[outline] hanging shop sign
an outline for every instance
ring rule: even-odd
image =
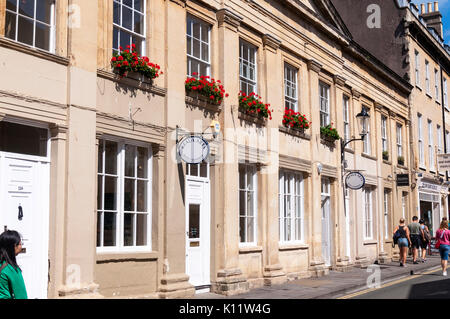
[[[450,171],[450,154],[437,154],[437,159],[439,171]]]
[[[352,172],[347,175],[345,180],[346,186],[347,187],[353,190],[358,190],[364,187],[365,183],[365,179],[363,175],[361,173],[357,172]]]
[[[178,154],[183,161],[189,164],[196,164],[200,163],[206,159],[209,155],[210,151],[210,147],[208,142],[204,138],[200,136],[189,136],[180,141],[177,145],[177,150]]]
[[[409,186],[409,174],[397,174],[397,186]]]

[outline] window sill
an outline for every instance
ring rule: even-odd
[[[261,126],[265,126],[267,123],[268,119],[264,117],[260,116],[247,114],[244,109],[239,108],[238,113],[238,118],[247,122],[253,123]]]
[[[157,260],[159,256],[159,252],[155,251],[150,252],[132,253],[126,252],[122,253],[100,252],[96,254],[97,259],[97,263],[118,262],[132,261],[153,260]]]
[[[397,164],[397,167],[403,169],[408,169],[408,167],[404,165]]]
[[[388,165],[392,165],[392,162],[388,160],[384,160],[383,158],[383,163]]]
[[[377,240],[364,240],[363,245],[375,245],[379,242]]]
[[[213,112],[221,112],[223,109],[223,103],[219,104],[220,105],[210,103],[207,98],[196,92],[186,92],[186,96],[185,99],[186,105],[194,107],[202,108]]]
[[[293,129],[291,128],[287,128],[283,126],[279,126],[279,131],[287,134],[290,135],[301,138],[301,139],[310,140],[311,138],[312,137],[308,134],[304,133],[304,130]]]
[[[4,37],[0,37],[0,47],[11,49],[19,52],[37,57],[43,59],[63,65],[68,66],[70,62],[68,58],[56,55],[47,51],[32,47],[12,40]]]
[[[421,84],[416,84],[415,87],[421,91],[423,91],[420,85]]]
[[[433,99],[432,95],[430,94],[432,93],[427,92],[426,95],[428,97],[431,99]]]
[[[419,166],[419,169],[425,171],[427,170],[426,167],[422,166]]]
[[[262,252],[263,249],[262,246],[239,246],[239,253],[243,254],[250,253]]]
[[[361,156],[369,159],[377,161],[377,157],[364,153],[362,153]]]
[[[347,147],[343,150],[347,153],[355,154],[355,151],[353,149],[349,148],[348,149]]]
[[[441,105],[441,102],[439,100],[435,100],[436,104]]]
[[[280,251],[297,250],[305,250],[309,249],[309,245],[308,244],[298,243],[292,243],[294,244],[286,243],[279,243],[279,249]]]
[[[99,69],[97,71],[97,76],[109,80],[126,85],[161,96],[166,96],[167,92],[166,88],[161,88],[157,86],[147,83],[141,82],[135,79],[127,77],[120,78],[120,76],[113,72]]]

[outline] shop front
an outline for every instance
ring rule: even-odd
[[[441,207],[440,195],[441,185],[431,182],[426,182],[422,181],[419,185],[418,192],[419,190],[419,204],[420,214],[419,218],[424,219],[425,225],[427,225],[431,233],[434,234],[439,227],[441,220],[443,216]]]

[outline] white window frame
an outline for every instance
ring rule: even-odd
[[[295,112],[298,112],[298,86],[297,81],[298,73],[298,69],[289,64],[285,62],[284,67],[284,89],[285,107],[289,108]]]
[[[444,96],[443,97],[444,103],[444,107],[448,109],[448,102],[447,85],[447,80],[444,76],[443,83],[443,92]]]
[[[19,12],[19,1],[21,0],[16,0],[16,10],[15,12],[5,8],[6,12],[5,14],[8,13],[15,15],[15,34],[14,41],[30,47],[52,53],[55,53],[56,25],[56,20],[55,16],[56,8],[55,0],[52,1],[51,7],[50,20],[50,25],[42,21],[38,20],[36,16],[37,0],[34,0],[34,17],[32,18],[24,15]],[[33,43],[32,45],[18,41],[19,23],[19,17],[23,18],[33,23]],[[49,27],[49,50],[41,49],[43,48],[36,47],[36,23],[39,23]],[[6,20],[1,22],[6,24]]]
[[[343,96],[343,110],[344,130],[344,142],[348,142],[350,139],[350,109],[349,105],[350,99],[348,96],[344,95]]]
[[[363,129],[364,132],[366,132],[366,135],[364,136],[363,145],[363,153],[369,155],[371,155],[371,135],[370,124],[370,120],[363,122],[365,123]],[[367,112],[369,112],[369,108],[365,106],[362,107],[366,108]]]
[[[321,81],[319,81],[319,99],[320,121],[320,126],[323,127],[327,126],[331,123],[330,114],[330,85],[327,84]]]
[[[434,171],[435,169],[434,156],[433,137],[433,130],[432,121],[430,120],[428,120],[428,143],[429,167],[430,171]]]
[[[199,78],[200,75],[207,76],[211,76],[211,63],[210,59],[211,53],[211,25],[191,15],[188,15],[186,20],[187,20],[186,30],[187,60],[187,76]],[[199,41],[199,56],[194,55],[194,42]],[[199,38],[194,37],[194,25],[199,25]],[[203,56],[202,46],[207,46],[206,57]],[[204,41],[203,36],[205,29],[207,30],[207,42]],[[202,66],[207,70],[203,73],[201,72]],[[193,68],[193,64],[197,64],[197,68]],[[190,29],[191,33],[188,33]],[[196,73],[197,75],[192,74]]]
[[[304,180],[303,174],[285,170],[280,170],[279,179],[279,240],[280,244],[293,243],[304,243]],[[289,227],[289,234],[285,233]],[[290,203],[289,208],[286,203]]]
[[[246,185],[244,189],[241,188],[241,185],[239,185],[239,202],[240,200],[240,193],[245,192],[247,198],[249,193],[253,193],[253,211],[251,216],[248,211],[247,200],[245,206],[245,210],[244,214],[241,214],[240,207],[240,202],[238,207],[239,217],[239,246],[245,247],[246,246],[253,246],[257,245],[257,232],[258,218],[257,214],[258,210],[257,204],[258,200],[257,171],[255,165],[247,164],[239,164],[240,167],[244,167],[245,173],[244,171],[245,177]],[[248,241],[247,227],[248,219],[253,218],[253,241]],[[241,218],[245,218],[245,238],[242,242],[240,232]],[[248,177],[252,179],[253,190],[248,189],[247,185],[247,181]],[[239,180],[240,178],[241,170],[239,169]]]
[[[439,81],[440,83],[439,78],[439,72],[436,68],[434,71],[435,71],[435,95],[436,101],[439,101],[440,94],[439,91],[439,85],[440,87]]]
[[[397,152],[397,156],[403,156],[402,139],[402,131],[403,127],[401,124],[397,123],[396,128],[396,134]]]
[[[426,93],[431,95],[430,75],[430,66],[428,61],[426,59],[425,62],[425,66],[426,84]]]
[[[419,166],[422,166],[420,167],[425,168],[424,148],[423,139],[423,134],[422,119],[422,115],[420,114],[418,114],[418,136],[419,156]]]
[[[103,242],[103,236],[104,228],[103,224],[96,226],[101,228],[101,239],[100,246],[96,247],[97,252],[101,253],[106,252],[148,252],[152,250],[152,179],[153,165],[152,161],[153,157],[152,149],[149,144],[121,139],[116,137],[110,137],[108,136],[99,140],[99,143],[112,142],[116,143],[118,148],[116,165],[117,169],[117,175],[107,175],[117,177],[116,192],[116,209],[117,213],[116,224],[116,246],[102,246]],[[140,246],[124,246],[124,216],[127,212],[124,211],[125,177],[125,145],[130,145],[136,147],[146,148],[148,152],[147,167],[147,178],[137,178],[137,176],[133,179],[147,181],[147,212],[133,212],[133,214],[147,214],[147,244]],[[102,176],[103,181],[102,188],[102,209],[97,209],[97,215],[100,211],[104,212],[104,185],[105,167],[105,163],[104,148],[102,159],[102,173],[97,172],[96,176]],[[135,218],[133,224],[134,244],[136,243],[136,227],[137,219]],[[137,188],[135,188],[135,195],[137,198]],[[137,201],[135,205],[137,206]]]
[[[402,192],[402,218],[404,218],[405,219],[407,215],[407,199],[408,193],[406,192]]]
[[[240,90],[248,95],[253,92],[253,93],[257,94],[258,89],[257,86],[257,71],[258,73],[257,64],[257,47],[251,44],[244,40],[240,39],[239,52],[239,70]],[[245,50],[247,53],[248,60],[244,59],[244,54]],[[249,86],[253,87],[253,90],[248,90]],[[251,72],[253,70],[253,78]]]
[[[418,51],[416,49],[415,51],[415,80],[416,86],[419,86],[420,88],[420,55]]]
[[[364,213],[363,218],[364,236],[364,240],[369,240],[373,239],[373,206],[372,208],[373,201],[373,189],[369,187],[365,187],[364,189],[363,187],[363,205],[364,203],[363,209]]]
[[[383,205],[384,214],[385,234],[385,239],[389,239],[391,237],[390,226],[390,205],[391,191],[387,189],[384,190]]]
[[[136,10],[134,7],[134,0],[133,3],[133,7],[130,7],[124,4],[122,0],[113,0],[113,11],[114,9],[114,4],[118,4],[120,8],[120,24],[115,23],[113,18],[113,53],[119,53],[119,47],[121,46],[120,31],[127,33],[130,37],[130,42],[125,45],[133,45],[133,36],[140,39],[141,43],[141,52],[136,52],[142,56],[146,56],[146,47],[147,27],[146,8],[147,4],[147,0],[143,0],[143,11]],[[132,11],[132,28],[134,28],[134,24],[135,14],[139,14],[143,16],[143,34],[138,33],[133,31],[133,30],[123,26],[123,7],[124,7]],[[114,40],[114,34],[116,28],[118,30],[117,39],[117,46],[115,45]],[[123,47],[123,51],[127,49],[126,47]]]
[[[382,152],[387,151],[389,151],[388,145],[387,130],[387,117],[383,115],[381,115],[381,130],[382,148]]]
[[[438,154],[442,154],[443,153],[442,136],[442,130],[440,125],[437,125],[437,140]]]

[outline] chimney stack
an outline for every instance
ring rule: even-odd
[[[427,7],[428,11],[426,13],[425,10],[425,4],[421,4],[421,13],[420,15],[424,20],[427,26],[433,28],[442,39],[443,37],[443,29],[442,16],[439,10],[438,2],[434,0],[434,11],[433,8],[433,2],[431,2],[427,3]]]
[[[423,2],[421,5],[421,14],[422,14],[426,13],[425,9],[425,5]]]

